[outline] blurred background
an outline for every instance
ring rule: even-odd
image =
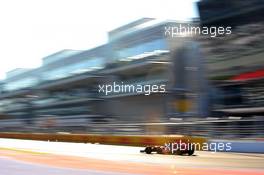
[[[234,1],[226,0],[202,0],[193,2],[199,16],[186,20],[162,20],[154,18],[145,17],[132,21],[128,21],[119,27],[111,29],[107,34],[107,42],[91,49],[83,50],[65,49],[51,54],[43,58],[40,66],[33,69],[17,68],[6,73],[6,78],[0,81],[0,131],[33,132],[48,132],[115,134],[127,135],[132,134],[180,134],[218,138],[263,138],[264,130],[264,10],[263,0],[238,0]],[[203,27],[218,26],[232,26],[232,34],[218,36],[213,38],[206,35],[197,35],[182,37],[172,37],[165,34],[165,28],[169,26],[179,26],[179,24],[185,24]],[[135,85],[166,85],[166,93],[154,93],[148,96],[143,93],[114,93],[106,95],[98,92],[98,86],[104,84],[110,84],[114,82]]]

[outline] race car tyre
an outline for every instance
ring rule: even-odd
[[[193,155],[195,150],[194,149],[190,149],[189,151],[188,149],[188,154],[189,156]]]
[[[152,152],[152,148],[150,147],[146,147],[145,150],[146,154],[151,154]]]

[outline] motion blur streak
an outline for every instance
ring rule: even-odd
[[[65,168],[58,168],[47,166],[34,164],[30,163],[26,163],[5,158],[0,158],[0,162],[1,174],[10,175],[15,175],[18,173],[21,175],[37,175],[35,174],[42,175],[58,174],[69,175],[88,175],[86,174],[93,175],[120,175],[116,173],[110,173],[95,171],[80,170]],[[124,174],[119,174],[122,175],[126,175]],[[4,167],[1,166],[5,165],[4,166]]]
[[[184,175],[195,174],[195,175],[206,174],[218,175],[223,174],[241,174],[245,175],[254,174],[259,175],[264,174],[263,167],[262,168],[264,155],[260,154],[217,153],[205,152],[199,152],[194,156],[156,155],[158,154],[147,155],[139,153],[140,147],[117,146],[88,144],[34,141],[6,139],[1,139],[0,144],[0,162],[0,170],[1,174],[6,174],[5,171],[16,172],[23,172],[19,175],[31,175],[32,172],[47,172],[47,174],[66,175],[73,173],[75,175],[82,175],[82,173],[91,174],[108,174],[106,172],[114,173],[145,174],[155,175],[166,174],[180,174]],[[12,166],[17,168],[9,168]],[[66,170],[68,174],[64,173]]]
[[[120,173],[158,175],[176,174],[185,175],[218,175],[222,174],[235,175],[264,174],[264,9],[264,0],[187,0],[151,2],[142,0],[138,3],[130,1],[123,3],[113,0],[106,4],[92,1],[77,10],[74,5],[70,6],[67,15],[63,15],[63,9],[68,6],[67,2],[61,1],[59,6],[52,4],[41,7],[40,14],[57,19],[53,22],[60,24],[66,29],[60,29],[59,33],[64,33],[72,28],[79,29],[77,22],[87,23],[90,29],[80,27],[80,33],[85,30],[88,35],[97,36],[104,27],[109,25],[109,29],[102,35],[107,36],[105,42],[89,49],[89,42],[93,42],[93,37],[85,38],[87,45],[84,50],[72,50],[81,43],[71,41],[71,37],[75,37],[74,32],[66,33],[65,43],[73,43],[72,47],[65,47],[42,58],[41,64],[34,68],[17,68],[6,73],[6,78],[0,81],[0,175],[27,175],[43,173],[50,175],[84,174],[116,174]],[[29,5],[35,12],[29,13],[23,5],[12,3],[10,8],[3,8],[10,15],[1,15],[8,23],[0,25],[8,32],[0,32],[7,36],[8,42],[4,42],[0,52],[6,52],[5,46],[12,47],[7,56],[3,56],[1,64],[13,57],[11,53],[19,54],[14,64],[30,57],[35,50],[27,45],[28,50],[20,50],[29,42],[30,36],[20,41],[18,33],[28,36],[20,30],[27,25],[21,20],[16,24],[16,19],[20,19],[26,11],[31,22],[39,13],[38,7],[33,3]],[[192,149],[187,152],[175,151],[189,156],[167,155],[162,146],[177,142],[176,135],[188,138],[199,138],[210,144],[209,149],[217,153],[201,151]],[[37,37],[50,36],[49,49],[56,45],[56,26],[41,18],[37,18],[36,22],[45,24]],[[186,1],[193,2],[200,17],[183,20],[170,19],[170,14],[178,14],[187,15],[188,11],[185,7],[180,8],[181,4]],[[197,32],[193,34],[184,31],[187,27],[193,27],[208,32]],[[71,23],[74,11],[80,12],[82,17]],[[145,146],[145,153],[149,153],[153,150],[161,154],[140,154],[141,147],[130,146]],[[182,26],[183,31],[178,34],[172,29]],[[151,16],[142,16],[140,12],[151,12]],[[119,16],[125,20],[118,28]],[[135,15],[140,19],[127,18],[132,10],[131,17]],[[44,41],[40,40],[33,45],[41,46]],[[173,141],[167,142],[167,136],[173,136]],[[158,19],[155,14],[162,13],[162,19]],[[79,142],[83,143],[61,143],[60,141]],[[19,139],[29,139],[41,141],[17,140]],[[20,27],[11,27],[11,22]],[[53,16],[52,9],[57,12]],[[123,146],[110,146],[117,144]],[[22,55],[29,52],[28,56]]]

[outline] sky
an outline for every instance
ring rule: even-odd
[[[0,80],[5,78],[6,72],[16,68],[34,68],[41,65],[42,58],[58,51],[65,49],[86,50],[97,46],[107,42],[107,32],[112,30],[118,27],[143,17],[149,17],[161,19],[184,20],[199,16],[194,2],[198,0],[0,0],[0,57],[1,61],[0,68]]]

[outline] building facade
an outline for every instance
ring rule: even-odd
[[[151,18],[143,18],[108,32],[108,43],[92,49],[82,51],[70,50],[63,50],[43,58],[42,65],[36,69],[28,70],[19,69],[8,73],[7,77],[3,82],[3,92],[0,96],[1,113],[10,119],[1,120],[1,130],[18,130],[22,126],[28,130],[47,131],[101,132],[158,133],[174,133],[175,129],[182,130],[178,127],[165,125],[164,123],[192,118],[205,118],[211,115],[210,91],[209,83],[205,78],[208,74],[203,62],[207,60],[201,53],[199,43],[191,37],[174,37],[166,35],[166,27],[184,25],[189,25],[190,23],[174,21],[162,21]],[[101,86],[109,87],[113,89],[107,93],[99,91]],[[115,92],[114,85],[118,85],[119,92]],[[138,86],[148,89],[134,90]],[[155,93],[149,93],[150,87]],[[122,86],[126,90],[121,92]]]

